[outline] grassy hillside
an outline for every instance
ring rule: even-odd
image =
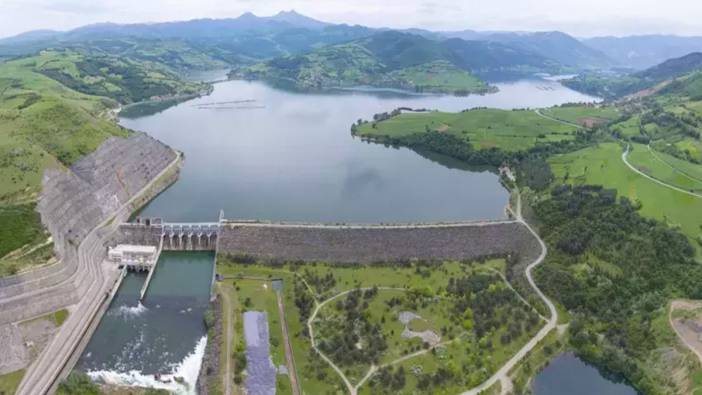
[[[152,62],[136,62],[128,58],[86,51],[64,49],[66,50],[50,50],[42,51],[36,56],[29,58],[24,62],[32,62],[34,70],[58,81],[69,88],[91,95],[110,97],[124,104],[160,98],[186,95],[194,95],[206,89],[206,85],[184,81],[178,76],[160,63]]]
[[[686,80],[688,75],[702,68],[702,53],[695,52],[678,58],[671,59],[642,71],[631,74],[621,75],[612,75],[597,73],[585,73],[572,79],[564,81],[565,85],[579,91],[610,99],[632,94],[642,91],[664,89],[668,83],[675,82],[674,88],[670,91],[685,91],[689,96],[696,95],[702,95],[702,83],[695,80]],[[674,81],[682,77],[684,80]]]
[[[541,110],[539,111],[546,116],[567,122],[589,127],[600,124],[605,124],[618,118],[621,116],[620,111],[615,107],[609,106],[587,105],[582,105],[564,104],[566,105],[557,106]]]
[[[466,41],[458,39],[439,41],[431,40],[418,35],[389,31],[346,43],[323,47],[306,54],[277,58],[262,64],[236,70],[230,75],[235,78],[261,79],[284,84],[303,90],[308,90],[365,85],[413,90],[418,91],[466,94],[488,92],[489,87],[474,76],[479,73],[488,73],[497,71],[534,72],[556,67],[554,63],[538,55],[496,43]]]
[[[637,174],[627,167],[621,158],[623,148],[615,143],[604,143],[578,151],[561,155],[556,155],[548,160],[554,173],[556,180],[563,183],[577,185],[600,185],[606,188],[617,190],[619,196],[624,196],[634,203],[641,205],[640,213],[645,216],[656,219],[680,230],[693,242],[702,234],[702,214],[702,199],[687,195],[660,185]],[[642,163],[641,155],[645,155],[647,149],[642,144],[634,147],[634,163]],[[658,173],[661,179],[667,179],[666,173]],[[646,163],[651,159],[645,159]]]
[[[434,112],[405,113],[383,120],[364,123],[355,128],[354,134],[362,137],[395,139],[423,133],[439,133],[451,135],[477,149],[498,148],[505,151],[513,152],[527,149],[543,143],[571,140],[575,138],[576,127],[542,117],[532,111],[527,110],[515,111],[492,109],[477,109],[456,113]]]
[[[110,99],[86,95],[70,89],[37,71],[37,65],[43,57],[39,56],[0,63],[0,229],[4,230],[0,243],[0,275],[17,270],[26,263],[39,263],[41,257],[46,258],[44,250],[33,251],[33,255],[10,261],[1,259],[7,253],[28,243],[37,243],[46,239],[32,203],[38,196],[41,189],[41,180],[44,170],[50,167],[59,168],[70,165],[81,157],[93,151],[109,136],[126,136],[128,132],[107,118],[106,113],[117,104]]]

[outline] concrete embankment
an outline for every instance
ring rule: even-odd
[[[78,302],[87,288],[85,277],[89,274],[79,264],[79,247],[86,237],[96,226],[112,217],[128,214],[155,193],[137,196],[138,192],[174,160],[177,154],[168,147],[141,132],[127,139],[111,138],[101,145],[96,151],[77,162],[69,171],[49,170],[44,176],[43,191],[38,207],[43,223],[51,233],[55,243],[56,253],[60,259],[58,263],[0,281],[0,324],[36,316]],[[110,232],[100,231],[98,236],[103,237]],[[115,218],[118,224],[122,220]]]
[[[529,260],[538,255],[539,249],[538,243],[523,224],[515,221],[497,221],[455,224],[376,226],[337,226],[224,222],[220,230],[218,253],[237,255],[249,255],[264,259],[299,260],[311,262],[318,261],[341,263],[367,263],[416,259],[433,260],[463,259],[470,260],[487,256],[500,256],[519,254],[519,259]]]
[[[117,229],[119,223],[126,220],[132,212],[164,189],[177,178],[179,161],[177,152],[148,136],[138,133],[126,139],[110,138],[94,152],[78,162],[67,171],[52,170],[45,173],[42,196],[38,208],[42,217],[42,221],[52,234],[60,263],[7,280],[0,287],[0,323],[17,321],[71,306],[71,314],[59,331],[30,366],[18,390],[18,394],[42,394],[51,390],[61,373],[71,369],[71,356],[76,353],[87,330],[99,318],[101,309],[109,303],[110,295],[120,274],[116,267],[104,261],[106,253],[106,242]]]

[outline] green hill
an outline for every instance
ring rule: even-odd
[[[49,77],[72,89],[88,94],[112,98],[123,104],[127,104],[152,99],[168,97],[194,95],[206,89],[206,85],[195,83],[185,82],[175,73],[162,64],[154,61],[147,61],[137,62],[126,57],[109,55],[96,50],[89,51],[81,49],[42,50],[37,56],[28,58],[24,61],[32,65],[33,70]]]
[[[481,82],[475,75],[497,71],[512,71],[533,72],[556,66],[550,61],[538,55],[510,48],[498,43],[474,42],[455,39],[436,41],[417,35],[392,31],[388,31],[348,43],[327,46],[303,55],[280,57],[264,63],[234,71],[231,76],[235,78],[260,79],[291,86],[298,89],[309,90],[366,85],[380,87],[406,89],[418,91],[457,93],[480,93],[489,91],[487,84]]]
[[[564,84],[576,90],[610,99],[624,96],[647,90],[660,90],[670,83],[689,74],[702,69],[702,53],[694,52],[679,58],[671,59],[645,70],[631,74],[615,75],[604,75],[600,73],[587,73],[563,82]],[[685,88],[691,81],[681,81],[675,86]]]

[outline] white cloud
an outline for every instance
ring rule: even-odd
[[[108,21],[122,23],[167,21],[209,17],[214,18],[235,17],[248,10],[260,15],[270,15],[282,10],[294,9],[304,14],[331,22],[403,28],[418,27],[436,30],[562,30],[576,35],[629,34],[654,33],[702,34],[702,1],[696,0],[575,0],[383,0],[113,0],[0,0],[0,36],[7,36],[34,29],[51,29],[64,30],[87,24]]]

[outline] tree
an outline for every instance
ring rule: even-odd
[[[60,383],[56,393],[59,395],[100,395],[100,389],[98,385],[93,382],[87,374],[79,371],[72,371],[64,381]]]

